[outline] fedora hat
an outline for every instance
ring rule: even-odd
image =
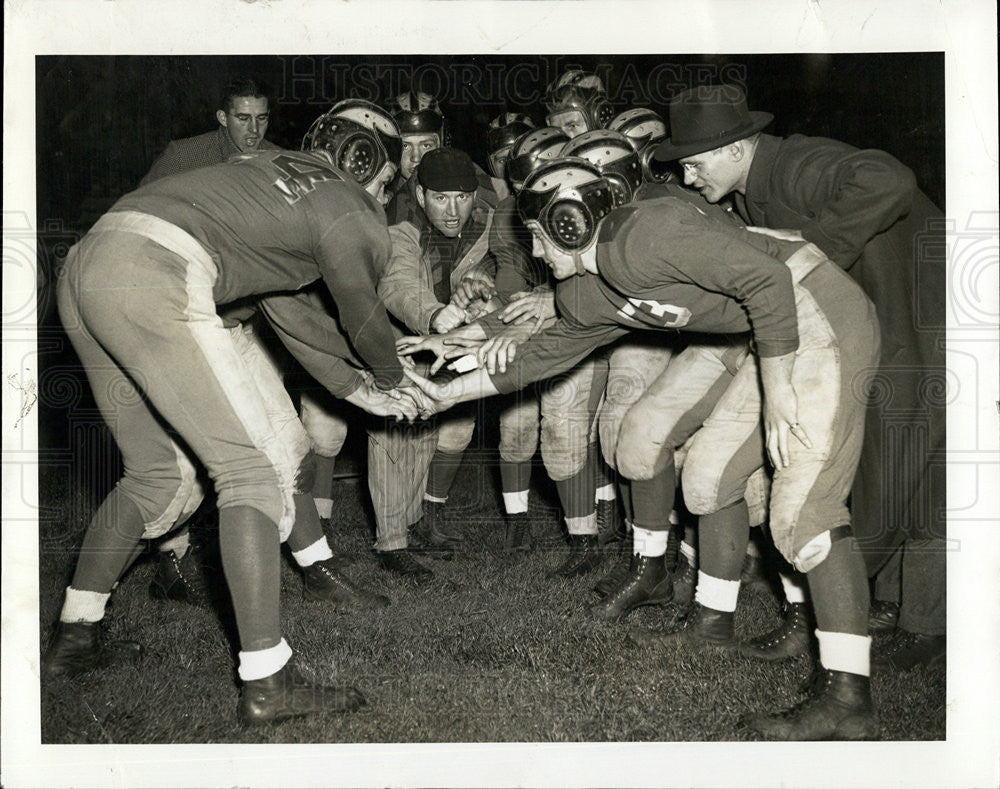
[[[682,92],[671,101],[669,111],[671,136],[657,147],[654,158],[660,161],[670,161],[714,149],[757,133],[769,124],[774,117],[771,113],[748,110],[745,94],[740,87],[733,85],[699,86]]]

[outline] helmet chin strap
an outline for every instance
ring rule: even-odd
[[[574,250],[570,253],[576,269],[576,275],[581,276],[587,273],[583,263],[582,257],[579,251]]]

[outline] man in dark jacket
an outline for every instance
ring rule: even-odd
[[[733,85],[691,89],[673,99],[670,116],[672,135],[655,153],[661,161],[677,160],[683,168],[685,183],[699,190],[710,204],[732,193],[737,211],[747,223],[787,239],[812,241],[854,278],[876,305],[881,327],[882,354],[875,392],[868,411],[864,448],[852,495],[853,527],[872,573],[878,570],[895,547],[904,544],[901,628],[905,632],[885,659],[899,668],[943,660],[945,643],[945,498],[944,311],[945,279],[943,225],[940,210],[918,189],[913,172],[884,151],[858,149],[835,140],[798,135],[782,138],[760,133],[774,117],[769,113],[748,111],[744,91]]]

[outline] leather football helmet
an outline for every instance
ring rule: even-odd
[[[569,141],[561,151],[560,156],[573,156],[583,158],[594,164],[610,183],[615,200],[616,207],[630,201],[643,181],[639,155],[633,146],[623,134],[605,129],[585,133]]]
[[[583,116],[588,131],[605,128],[615,116],[615,112],[607,97],[603,83],[597,75],[578,70],[571,70],[549,85],[543,100],[547,111],[547,123],[553,125],[554,116],[572,110],[580,112]]]
[[[301,150],[325,150],[330,154],[335,165],[350,175],[362,186],[367,186],[379,176],[387,165],[397,168],[401,156],[402,146],[397,125],[386,111],[370,102],[352,99],[339,102],[327,112],[315,120],[302,140]]]
[[[528,116],[518,113],[504,112],[491,121],[487,136],[489,164],[492,174],[498,178],[505,178],[505,163],[510,154],[512,146],[520,136],[536,127]]]
[[[531,172],[547,160],[557,157],[569,138],[562,130],[552,127],[543,127],[528,131],[516,140],[512,147],[506,163],[506,174],[513,188],[517,190]]]
[[[560,250],[572,254],[588,247],[595,238],[600,221],[616,207],[611,184],[595,165],[584,159],[575,157],[559,157],[544,163],[529,175],[517,197],[517,206],[523,220],[538,222],[546,234]]]
[[[648,108],[634,108],[621,113],[612,120],[607,128],[622,133],[634,146],[639,154],[644,180],[651,183],[662,183],[672,178],[669,164],[654,160],[653,156],[657,143],[668,136],[666,124],[658,114]]]
[[[437,100],[427,93],[412,90],[395,97],[390,103],[390,111],[399,128],[401,135],[439,134],[441,146],[448,146],[448,142],[444,116]]]

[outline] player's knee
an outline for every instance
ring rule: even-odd
[[[796,540],[794,529],[789,529],[786,524],[779,524],[779,531],[776,535],[772,524],[772,534],[776,546],[781,553],[797,571],[807,573],[819,566],[828,558],[835,544],[841,540],[854,538],[850,525],[843,525],[824,531],[810,539],[800,546],[796,545],[802,539]]]
[[[556,481],[567,479],[578,473],[586,463],[589,443],[588,426],[576,420],[549,418],[542,419],[540,440],[543,463],[550,478]]]
[[[161,536],[190,517],[200,504],[204,494],[202,486],[191,469],[191,473],[178,477],[140,476],[127,474],[118,484],[119,491],[137,506],[142,516],[145,526],[143,538],[150,539]]]
[[[448,453],[456,454],[464,451],[471,441],[475,425],[474,420],[463,420],[459,422],[451,422],[441,425],[438,435],[437,450]]]
[[[667,459],[663,453],[673,451],[666,448],[663,443],[650,436],[648,428],[644,430],[633,420],[626,419],[623,423],[618,435],[615,451],[616,468],[626,478],[634,480],[650,480],[664,467]]]
[[[538,447],[538,424],[501,424],[499,450],[500,458],[507,462],[516,463],[526,462],[533,457]]]

